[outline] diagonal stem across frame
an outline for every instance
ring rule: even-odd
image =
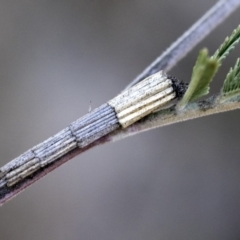
[[[181,36],[173,43],[157,58],[136,77],[126,88],[128,88],[134,85],[143,79],[155,73],[160,70],[167,72],[171,69],[183,58],[200,42],[220,24],[236,9],[240,6],[240,0],[220,0],[193,25]]]

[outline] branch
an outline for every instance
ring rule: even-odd
[[[140,74],[126,87],[126,89],[131,87],[145,78],[161,70],[168,72],[172,68],[196,46],[200,42],[212,31],[228,17],[234,11],[238,8],[240,4],[240,0],[220,0],[193,25],[167,49]]]
[[[183,111],[178,112],[174,105],[172,108],[160,111],[149,115],[143,119],[136,123],[125,129],[118,130],[105,136],[101,138],[84,148],[76,148],[68,153],[67,155],[61,157],[56,161],[39,170],[29,177],[24,179],[23,181],[16,185],[10,188],[4,187],[0,189],[0,205],[8,201],[29,186],[44,176],[60,166],[74,157],[96,146],[109,142],[111,142],[125,138],[141,132],[146,131],[151,129],[168,125],[184,121],[219,113],[228,111],[238,109],[240,108],[240,99],[230,102],[223,102],[219,101],[219,97],[212,97],[207,100],[201,101],[194,103],[189,104]]]
[[[219,97],[215,96],[205,100],[188,104],[182,111],[177,110],[174,106],[168,109],[159,111],[160,112],[153,113],[136,123],[130,126],[126,129],[121,129],[114,132],[110,134],[105,137],[102,142],[112,141],[111,142],[119,140],[145,131],[169,125],[180,122],[202,117],[224,112],[239,109],[240,107],[240,102],[238,98],[234,101],[229,101],[223,102],[219,101]]]

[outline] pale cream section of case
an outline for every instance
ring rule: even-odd
[[[136,85],[120,94],[116,97],[107,103],[114,108],[116,112],[119,122],[123,128],[125,128],[147,115],[152,112],[160,108],[169,102],[176,97],[176,95],[172,86],[172,80],[168,79],[166,73],[160,71],[153,75],[152,75]]]
[[[15,185],[22,180],[26,178],[47,165],[57,160],[77,147],[84,148],[95,140],[96,140],[119,127],[120,125],[125,128],[152,112],[160,108],[174,99],[176,95],[172,85],[172,80],[168,79],[166,74],[161,71],[144,80],[116,97],[92,112],[76,121],[69,126],[58,133],[24,153],[4,166],[0,168],[0,188],[4,186],[11,187]]]

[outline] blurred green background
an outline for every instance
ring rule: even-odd
[[[16,239],[35,240],[95,239],[108,240],[206,239],[240,239],[240,205],[239,112],[235,111],[182,123],[146,132],[120,141],[95,148],[72,160],[33,185],[14,199],[0,208],[0,240]],[[95,108],[115,96],[139,73],[216,2],[212,0],[192,1],[123,0],[41,1],[32,0],[8,1],[0,1],[0,150],[1,156],[0,165],[3,165],[28,149],[59,131],[70,123],[88,112],[89,102]],[[212,54],[223,40],[240,22],[239,9],[169,73],[188,82],[199,49],[207,46]],[[212,93],[217,93],[228,70],[234,63],[239,54],[239,46],[225,61],[221,70],[212,86]]]

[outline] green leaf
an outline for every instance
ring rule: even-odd
[[[240,24],[232,33],[230,37],[227,37],[214,54],[213,56],[209,57],[207,49],[203,49],[199,54],[195,65],[193,69],[191,80],[188,89],[182,99],[178,104],[178,109],[183,109],[188,103],[193,101],[209,93],[210,86],[209,88],[210,83],[221,65],[221,63],[226,57],[230,52],[230,51],[234,49],[236,45],[240,40]],[[239,78],[239,62],[238,62],[237,66],[235,65],[234,69],[230,71],[225,81],[224,86],[222,90],[222,96],[230,96],[237,94],[239,90],[239,84],[237,79]]]
[[[231,68],[225,79],[221,94],[226,100],[227,97],[227,99],[237,96],[235,95],[240,95],[240,59],[238,58],[235,64],[234,68]]]
[[[179,101],[178,107],[179,109],[183,109],[188,103],[193,101],[207,94],[208,94],[210,88],[209,85],[217,71],[220,65],[220,63],[217,59],[209,57],[207,49],[202,49],[199,53],[195,66],[194,66],[189,86],[185,94],[180,102]]]
[[[223,43],[220,46],[217,50],[212,57],[220,61],[220,62],[226,58],[226,57],[230,52],[230,51],[234,49],[237,44],[240,40],[240,24],[232,33],[230,37],[227,37]]]

